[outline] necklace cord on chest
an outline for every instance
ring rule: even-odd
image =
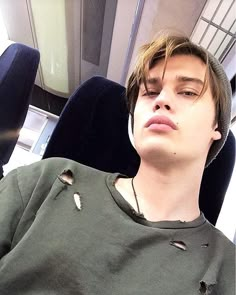
[[[138,201],[136,192],[134,187],[133,180],[134,182],[134,178],[131,179],[131,184],[132,188],[136,203],[137,209],[139,214],[141,214]]]

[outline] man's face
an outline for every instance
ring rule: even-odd
[[[169,58],[163,79],[164,60],[160,60],[149,72],[149,76],[147,82],[147,92],[143,84],[140,85],[138,97],[134,112],[134,141],[137,151],[142,159],[148,157],[148,160],[166,163],[168,161],[172,162],[197,160],[204,164],[210,147],[214,140],[220,139],[221,135],[216,129],[218,127],[214,123],[215,113],[215,109],[210,87],[208,87],[204,94],[199,98],[203,85],[206,70],[206,66],[198,57],[190,55],[177,55]]]

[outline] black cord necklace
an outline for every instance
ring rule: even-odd
[[[136,192],[134,187],[133,180],[134,182],[134,178],[132,178],[131,181],[132,188],[136,203],[138,212],[140,214],[142,214],[140,211],[139,205]]]

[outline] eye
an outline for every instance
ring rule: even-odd
[[[185,96],[188,97],[194,97],[198,96],[198,94],[194,92],[190,91],[184,91],[177,93]]]
[[[151,97],[159,95],[161,93],[154,91],[149,91],[147,92],[146,92],[142,95],[145,96]]]

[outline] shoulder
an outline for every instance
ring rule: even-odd
[[[209,240],[209,244],[211,251],[211,255],[215,257],[217,257],[218,262],[219,262],[224,265],[224,267],[232,269],[233,265],[232,261],[234,261],[236,253],[236,247],[233,242],[226,237],[223,232],[222,232],[210,223],[208,221],[208,226],[209,230],[207,234],[208,234]]]
[[[226,247],[232,250],[233,251],[235,251],[236,247],[233,242],[226,237],[223,232],[218,229],[209,222],[207,222],[211,233],[211,238],[213,241],[215,245],[220,246],[224,248]]]
[[[54,157],[56,158],[52,158],[44,159],[42,160],[26,166],[17,168],[17,173],[21,179],[23,175],[24,181],[26,176],[30,178],[35,177],[37,174],[37,177],[41,176],[41,177],[45,176],[46,179],[53,179],[57,178],[62,172],[70,170],[73,173],[78,174],[76,173],[85,174],[104,174],[105,172],[100,171],[91,167],[89,167],[72,160],[64,158]]]
[[[47,195],[58,178],[64,173],[70,171],[70,175],[81,182],[86,184],[90,183],[94,183],[94,179],[98,180],[104,178],[107,174],[107,173],[95,169],[81,164],[72,160],[67,159],[63,158],[50,158],[48,159],[44,159],[29,165],[20,167],[12,171],[6,176],[4,178],[4,186],[7,191],[13,186],[17,188],[24,202],[26,204],[33,195],[37,195],[37,199],[38,198],[44,199]]]

